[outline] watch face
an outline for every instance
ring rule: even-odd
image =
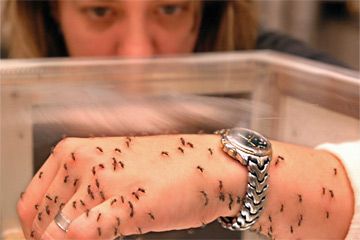
[[[264,137],[258,133],[254,131],[248,129],[240,128],[236,128],[234,129],[230,129],[227,136],[226,136],[231,143],[232,144],[237,148],[239,148],[251,154],[256,154],[254,155],[261,156],[268,155],[271,150],[271,145],[269,141]]]

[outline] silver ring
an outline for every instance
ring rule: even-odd
[[[67,232],[70,224],[71,222],[71,220],[67,219],[62,213],[60,210],[57,215],[56,215],[54,220],[58,227],[64,231],[65,232]]]

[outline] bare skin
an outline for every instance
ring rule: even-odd
[[[65,40],[69,55],[73,57],[98,56],[147,57],[162,55],[170,55],[184,53],[191,53],[194,49],[197,37],[201,13],[200,10],[200,1],[178,0],[156,0],[150,1],[146,0],[128,1],[80,0],[75,0],[71,1],[52,1],[53,16],[58,22]]]
[[[310,239],[344,239],[350,225],[354,210],[354,194],[344,169],[340,161],[331,154],[325,151],[316,151],[312,149],[273,141],[273,160],[270,169],[270,189],[267,204],[264,212],[253,229],[259,230],[261,224],[262,229],[261,233],[273,238]],[[337,168],[337,175],[334,174],[334,168]],[[331,196],[332,191],[337,196]],[[276,162],[280,154],[279,163]],[[328,212],[331,217],[326,217]]]
[[[247,181],[247,169],[224,153],[221,149],[219,135],[164,135],[160,136],[144,137],[90,138],[86,139],[74,138],[66,138],[58,144],[46,162],[33,179],[18,203],[18,212],[26,238],[62,239],[71,238],[81,239],[110,238],[149,232],[193,228],[213,221],[220,216],[234,216],[239,212]],[[348,230],[354,210],[354,195],[344,169],[338,159],[326,152],[281,143],[273,141],[273,159],[270,169],[270,189],[265,209],[258,222],[252,229],[273,238],[309,238],[340,239],[344,238]],[[53,220],[60,207],[65,216],[73,221],[67,233],[60,230]],[[114,157],[118,163],[114,168]],[[69,176],[65,184],[64,176]],[[179,151],[180,146],[184,151]]]

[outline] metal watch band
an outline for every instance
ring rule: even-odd
[[[236,148],[231,143],[227,143],[223,136],[222,138],[223,150],[229,154],[233,158],[238,160],[242,165],[247,166],[248,172],[248,180],[246,193],[243,199],[243,204],[239,213],[234,217],[219,217],[218,220],[224,228],[234,231],[241,231],[249,229],[257,220],[260,216],[264,206],[268,189],[268,177],[269,179],[268,169],[270,165],[271,156],[257,156],[242,152],[242,151]],[[227,131],[226,129],[215,132],[217,134],[224,135]]]

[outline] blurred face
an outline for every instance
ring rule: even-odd
[[[129,0],[125,1],[115,0],[58,0],[56,16],[64,37],[67,47],[70,56],[111,56],[144,57],[167,54],[189,53],[193,51],[197,37],[200,18],[200,1],[184,0]]]

